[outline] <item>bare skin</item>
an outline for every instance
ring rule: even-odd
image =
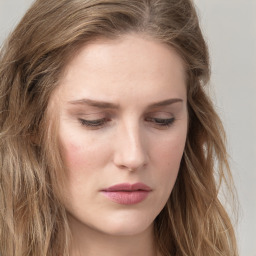
[[[129,34],[114,40],[101,39],[83,47],[67,66],[59,87],[51,98],[53,109],[60,119],[59,134],[63,156],[68,172],[67,186],[63,192],[65,197],[65,206],[67,210],[73,238],[71,256],[131,256],[159,256],[154,245],[153,222],[166,203],[176,180],[186,140],[188,120],[184,65],[178,54],[171,48],[154,40],[138,34]],[[127,203],[127,199],[119,197],[111,198],[105,190],[110,187],[119,183],[133,184],[138,183],[147,185],[150,189],[139,202],[133,201],[135,197],[131,197],[131,202]]]

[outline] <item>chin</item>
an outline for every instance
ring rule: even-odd
[[[137,215],[138,216],[132,216],[128,214],[124,214],[123,216],[113,216],[109,218],[102,220],[102,221],[104,225],[96,227],[98,230],[102,230],[102,232],[110,235],[117,236],[126,236],[137,235],[153,227],[154,218],[151,216],[145,216],[145,214],[141,214],[141,216]]]
[[[79,230],[86,233],[94,232],[114,236],[133,236],[141,234],[152,229],[153,231],[153,224],[156,217],[159,213],[161,209],[154,209],[147,207],[140,207],[135,207],[118,207],[113,210],[112,208],[109,210],[98,209],[94,211],[83,211],[69,212],[69,218],[71,226],[75,227],[74,231]]]
[[[148,225],[126,225],[122,223],[123,224],[117,225],[111,225],[109,228],[105,227],[104,227],[103,231],[101,228],[101,232],[112,236],[135,236],[141,234],[146,231],[152,228],[153,230],[153,223],[151,223]]]

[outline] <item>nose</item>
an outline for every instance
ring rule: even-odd
[[[116,134],[115,142],[113,142],[115,145],[114,159],[114,163],[118,168],[127,170],[132,171],[138,170],[146,166],[148,160],[146,146],[146,141],[143,137],[143,132],[138,125],[135,125],[131,123],[129,124],[120,126],[118,130],[118,134]]]

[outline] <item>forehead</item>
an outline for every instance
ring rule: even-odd
[[[106,100],[104,97],[110,97],[114,100],[119,100],[120,96],[125,96],[132,94],[139,100],[143,97],[149,98],[154,96],[162,99],[167,92],[177,97],[185,93],[185,70],[183,62],[181,58],[174,49],[167,45],[146,37],[136,34],[130,34],[114,39],[99,39],[83,46],[69,62],[67,65],[60,82],[61,93],[71,100],[75,100],[80,95],[86,97],[92,94],[97,95],[98,99]]]

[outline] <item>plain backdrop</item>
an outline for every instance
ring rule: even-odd
[[[195,0],[199,14],[201,25],[210,49],[212,69],[211,90],[218,112],[221,116],[224,122],[228,137],[228,150],[230,154],[232,170],[237,188],[240,201],[240,216],[237,228],[237,233],[240,251],[240,256],[256,256],[256,0]],[[0,45],[4,40],[8,34],[15,26],[32,2],[32,0],[0,0]]]

